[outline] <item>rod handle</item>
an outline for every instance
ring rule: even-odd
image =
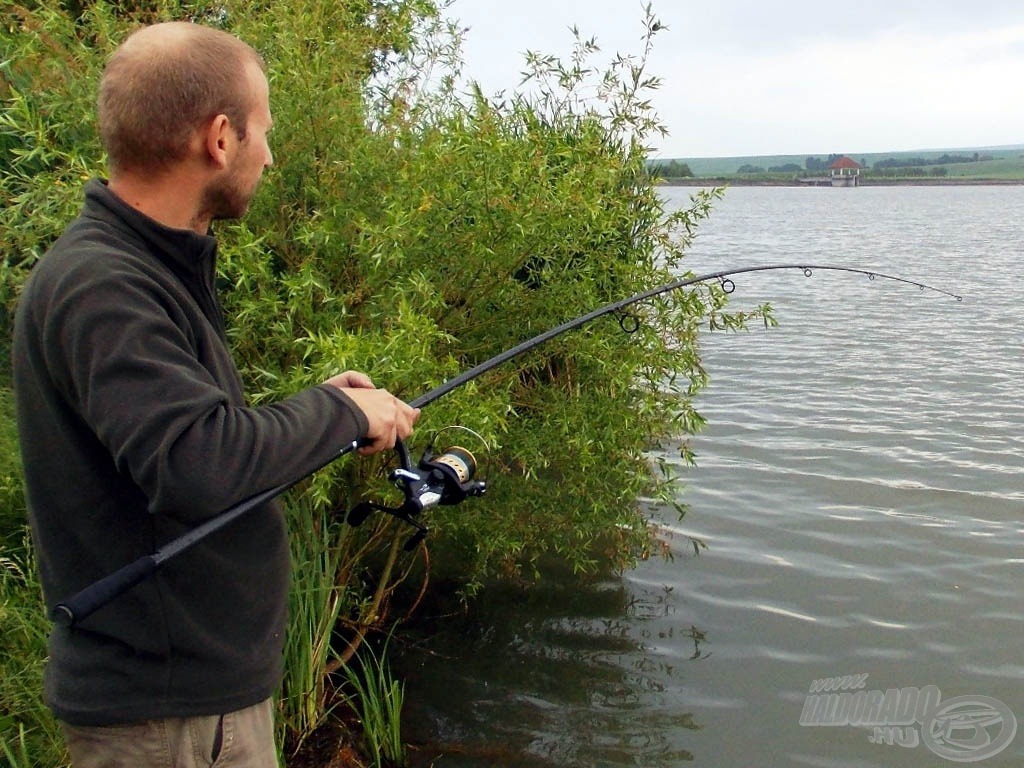
[[[153,573],[160,563],[153,555],[146,555],[91,584],[68,599],[55,605],[50,614],[51,619],[55,622],[69,627],[83,620],[115,597],[131,588]]]

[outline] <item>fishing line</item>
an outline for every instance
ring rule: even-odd
[[[831,271],[862,274],[873,280],[879,278],[911,285],[963,301],[962,296],[924,283],[876,271],[844,266],[801,264],[772,264],[727,269],[679,279],[603,306],[531,338],[469,369],[409,402],[412,407],[421,408],[504,363],[541,345],[554,338],[606,315],[619,313],[619,324],[626,333],[639,329],[639,317],[622,311],[629,306],[672,291],[717,279],[724,293],[732,293],[736,286],[731,277],[747,273],[784,270],[800,270],[808,278],[816,271]],[[341,448],[339,452],[311,472],[295,480],[258,493],[210,519],[149,555],[144,556],[86,587],[71,597],[55,605],[50,616],[55,622],[71,626],[154,573],[161,565],[246,513],[283,493],[305,478],[359,447],[360,443],[356,441]],[[369,506],[392,514],[418,528],[412,541],[419,541],[427,530],[415,520],[415,512],[437,503],[456,504],[470,496],[483,494],[484,482],[472,480],[476,460],[463,449],[454,447],[436,457],[428,450],[417,466],[413,464],[405,447],[399,439],[396,444],[402,467],[391,474],[399,479],[406,494],[406,504],[394,509],[373,505]],[[371,509],[358,506],[349,516],[361,520]]]

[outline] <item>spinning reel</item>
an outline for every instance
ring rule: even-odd
[[[399,438],[394,445],[401,465],[389,473],[389,480],[403,492],[405,499],[399,507],[390,507],[367,501],[360,502],[348,512],[347,521],[351,526],[359,526],[374,510],[387,513],[417,529],[404,545],[405,551],[412,551],[425,537],[430,530],[416,519],[425,510],[438,505],[456,505],[471,496],[482,496],[486,490],[486,481],[474,479],[478,468],[476,460],[470,451],[460,446],[452,446],[436,456],[433,452],[433,441],[415,466],[405,445]]]

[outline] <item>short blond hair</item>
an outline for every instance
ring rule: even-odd
[[[254,98],[246,76],[246,67],[251,62],[263,67],[262,59],[254,49],[236,37],[223,31],[187,22],[171,22],[142,28],[128,37],[110,57],[101,79],[98,100],[99,129],[111,171],[155,171],[163,169],[185,158],[193,132],[218,114],[226,115],[241,137],[245,135],[247,120]]]

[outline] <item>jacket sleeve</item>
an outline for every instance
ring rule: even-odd
[[[240,389],[235,397],[219,380],[238,378],[226,346],[215,333],[197,333],[182,307],[140,274],[128,271],[98,279],[68,274],[53,295],[45,316],[44,345],[49,370],[66,397],[112,456],[118,472],[129,476],[148,498],[149,510],[195,521],[205,519],[260,491],[298,480],[326,463],[367,431],[366,417],[348,397],[329,384],[312,387],[271,405],[256,408],[239,405]],[[221,369],[215,373],[200,362],[200,354]],[[221,344],[222,350],[198,349],[203,345]]]

